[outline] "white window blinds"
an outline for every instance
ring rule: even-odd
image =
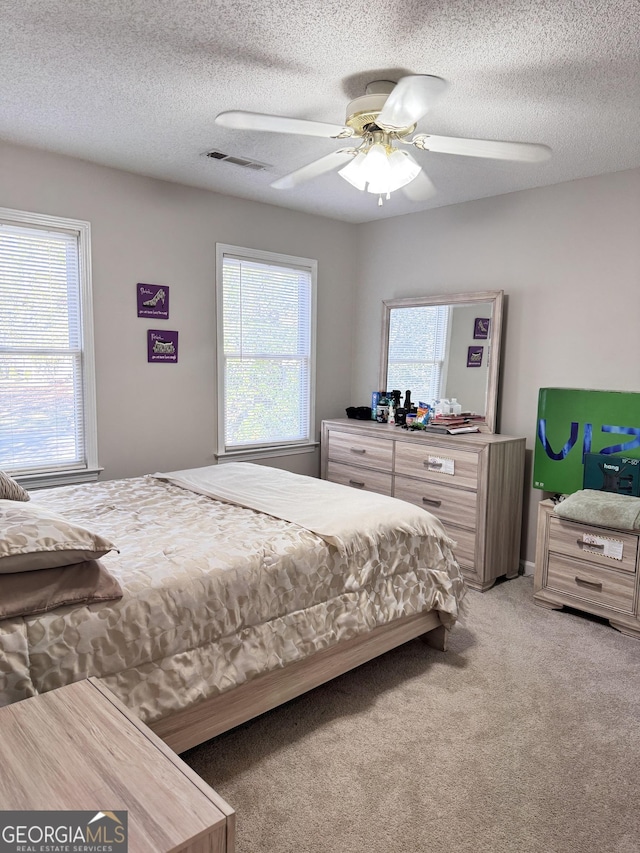
[[[221,362],[223,437],[221,452],[244,449],[308,443],[311,439],[313,403],[314,268],[222,252],[222,293],[217,302],[222,314],[222,348],[218,344]]]
[[[449,320],[449,305],[413,307],[409,310],[395,310],[390,312],[389,334],[387,388],[382,390],[402,390],[411,389],[413,403],[423,402],[430,403],[434,399],[440,399],[443,380],[443,364],[446,351]]]
[[[86,466],[84,415],[82,331],[79,271],[78,233],[14,225],[0,220],[0,467],[16,474],[59,470]]]

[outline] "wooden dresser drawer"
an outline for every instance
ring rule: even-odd
[[[627,613],[633,613],[634,605],[635,576],[627,572],[617,571],[570,558],[560,554],[549,553],[546,587],[572,597]],[[576,600],[575,606],[580,608],[580,602]]]
[[[476,510],[477,496],[476,492],[459,489],[429,481],[413,479],[396,474],[394,486],[394,496],[398,498],[420,506],[433,514],[445,524],[450,523],[473,529],[476,525]]]
[[[329,461],[327,468],[327,480],[363,490],[375,492],[386,495],[391,496],[392,492],[392,474],[374,470],[368,470],[340,463]]]
[[[471,489],[477,489],[478,467],[478,457],[477,453],[448,448],[415,443],[397,441],[396,446],[395,473]]]
[[[608,569],[619,570],[635,574],[638,543],[638,536],[571,522],[552,515],[549,521],[549,534],[548,551],[561,554]],[[589,540],[593,535],[602,541],[590,544]],[[618,554],[621,546],[621,559],[606,554]]]
[[[328,456],[329,460],[361,465],[379,470],[391,472],[393,461],[393,441],[365,435],[354,435],[333,430],[329,435]]]

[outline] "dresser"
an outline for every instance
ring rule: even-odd
[[[337,419],[324,421],[322,425],[321,474],[323,478],[359,489],[369,490],[408,501],[429,511],[441,520],[447,532],[456,543],[455,554],[469,587],[483,591],[490,588],[499,576],[517,576],[519,565],[525,448],[525,439],[496,434],[478,433],[451,435],[408,430],[371,421]]]
[[[534,597],[537,605],[557,610],[565,605],[606,618],[612,626],[626,634],[640,638],[640,626],[638,533],[563,519],[553,514],[554,504],[550,499],[539,503],[538,512]]]

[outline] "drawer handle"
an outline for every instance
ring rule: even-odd
[[[422,502],[435,507],[440,507],[442,502],[441,500],[430,499],[423,496],[422,501]]]
[[[363,481],[356,481],[350,478],[349,483],[350,485],[355,487],[362,488],[366,485]]]
[[[441,462],[437,462],[428,460],[424,460],[423,463],[424,466],[430,469],[438,469],[442,468],[443,463]]]
[[[350,448],[350,452],[356,454],[364,454],[366,453],[366,449],[356,448]]]
[[[575,580],[576,584],[589,587],[597,590],[601,592],[603,586],[602,582],[597,582],[591,581],[575,576],[574,580]]]
[[[581,539],[576,539],[577,543],[580,548],[584,548],[586,547],[593,550],[604,550],[604,544],[589,543],[585,542]]]

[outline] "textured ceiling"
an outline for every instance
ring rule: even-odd
[[[363,0],[109,0],[0,0],[0,139],[42,148],[130,171],[348,221],[361,222],[567,180],[640,166],[640,0]],[[347,101],[362,94],[371,79],[396,79],[407,74],[433,74],[448,80],[448,89],[417,129],[443,135],[546,143],[554,152],[547,163],[522,164],[416,151],[415,155],[438,190],[429,202],[412,203],[398,191],[379,209],[376,197],[356,190],[334,173],[322,176],[294,190],[270,189],[271,181],[340,147],[340,141],[225,129],[213,123],[218,112],[239,109],[343,124]],[[260,173],[202,156],[212,148],[269,165]]]

